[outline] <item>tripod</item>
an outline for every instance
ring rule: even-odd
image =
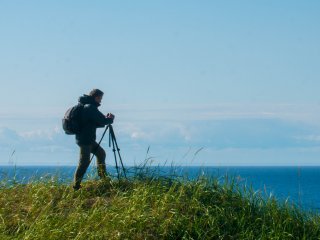
[[[122,159],[120,154],[120,150],[118,146],[117,142],[112,125],[110,124],[108,125],[107,125],[99,142],[97,148],[99,147],[108,129],[109,129],[109,147],[111,147],[111,142],[113,149],[112,150],[114,154],[115,163],[117,174],[118,180],[120,180],[120,176],[121,176],[123,172],[124,177],[127,178],[125,170]],[[121,166],[121,170],[118,163],[118,161],[116,151],[117,151],[119,159],[120,164]],[[94,156],[94,154],[89,161],[91,162]]]

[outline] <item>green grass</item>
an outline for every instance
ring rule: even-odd
[[[218,179],[211,179],[201,178],[194,180],[158,177],[148,177],[142,174],[138,174],[128,180],[105,182],[92,180],[84,182],[82,189],[75,193],[69,185],[59,183],[55,180],[32,182],[25,184],[15,184],[10,186],[2,182],[0,189],[0,239],[61,239],[206,239],[320,239],[320,219],[318,215],[304,212],[288,203],[279,203],[275,198],[266,198],[251,189],[243,189],[233,181],[219,183]]]

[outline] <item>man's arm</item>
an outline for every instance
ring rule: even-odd
[[[98,109],[94,109],[94,110],[91,115],[93,121],[96,123],[97,127],[104,127],[105,125],[112,124],[114,120],[114,115],[110,113],[109,112],[106,116],[101,113]]]

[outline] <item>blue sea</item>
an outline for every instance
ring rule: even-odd
[[[157,167],[157,171],[163,175],[168,175],[183,176],[192,179],[196,178],[202,175],[217,177],[222,179],[227,176],[234,179],[240,184],[250,186],[255,190],[260,191],[266,196],[273,195],[279,200],[283,202],[287,200],[306,210],[320,213],[320,187],[319,183],[320,175],[320,167]],[[71,183],[76,167],[66,166],[64,167],[32,166],[10,167],[4,166],[0,168],[0,181],[14,181],[24,183],[41,179],[46,179],[54,177],[63,182]],[[95,169],[93,168],[87,170],[87,178],[95,176]],[[109,172],[115,175],[116,171],[114,167],[108,167]],[[130,171],[134,168],[126,168]],[[156,170],[153,167],[152,171]]]

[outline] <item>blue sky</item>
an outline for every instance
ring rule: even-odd
[[[78,97],[94,88],[100,88],[106,93],[100,111],[113,112],[116,116],[115,129],[121,149],[128,164],[138,163],[144,160],[147,147],[151,146],[151,153],[156,163],[173,162],[183,165],[318,165],[320,149],[320,98],[318,92],[320,85],[320,2],[315,1],[104,1],[0,1],[0,79],[2,91],[0,95],[0,165],[17,164],[73,165],[77,163],[78,150],[72,137],[63,134],[60,122],[66,109],[76,103]],[[203,148],[194,158],[194,153]]]

